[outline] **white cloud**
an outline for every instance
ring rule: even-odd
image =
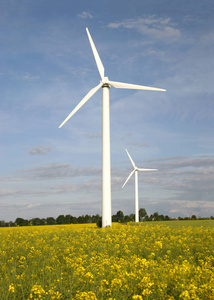
[[[16,79],[25,80],[36,80],[40,79],[40,77],[36,75],[33,75],[29,73],[25,73],[24,75],[20,74],[22,75],[17,75],[13,74],[12,76]]]
[[[145,35],[151,36],[157,38],[177,38],[181,35],[179,30],[175,28],[175,24],[172,22],[170,18],[156,18],[155,16],[151,16],[147,18],[127,19],[121,22],[111,23],[109,23],[107,27],[115,29],[122,27],[128,29],[132,29],[136,30],[142,34]]]
[[[78,17],[83,19],[87,19],[88,18],[92,19],[94,17],[88,12],[84,11],[80,14],[78,14]]]
[[[30,209],[38,207],[42,206],[41,205],[40,203],[33,203],[35,204],[31,204],[27,205],[27,208]]]

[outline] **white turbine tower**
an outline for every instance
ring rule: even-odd
[[[156,171],[159,169],[146,169],[138,168],[135,164],[127,150],[128,149],[125,149],[132,164],[134,169],[130,174],[123,185],[122,188],[124,187],[133,174],[134,172],[135,174],[135,222],[139,222],[139,209],[138,190],[138,171]]]
[[[88,28],[86,28],[87,33],[92,50],[95,60],[101,79],[100,83],[95,87],[89,91],[87,95],[85,96],[68,116],[62,123],[59,128],[63,126],[88,100],[102,87],[103,91],[103,109],[102,132],[102,227],[111,226],[111,176],[110,153],[110,120],[109,97],[109,89],[111,85],[116,88],[131,89],[143,90],[160,91],[165,91],[165,89],[162,89],[144,86],[124,83],[111,81],[104,75],[104,68],[100,58],[90,34]]]

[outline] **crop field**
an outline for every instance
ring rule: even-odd
[[[0,228],[0,300],[11,299],[73,299],[90,300],[101,299],[132,299],[136,300],[161,299],[202,299],[206,300],[214,299],[214,220],[206,221],[180,221],[132,223],[125,225],[114,223],[112,228],[97,228],[95,224],[79,225],[64,225]]]

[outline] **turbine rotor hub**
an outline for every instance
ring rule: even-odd
[[[105,85],[110,85],[108,84],[109,80],[108,77],[104,77],[101,81],[102,84]]]

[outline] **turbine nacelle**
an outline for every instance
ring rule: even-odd
[[[109,78],[107,77],[103,77],[100,81],[101,87],[104,88],[105,87],[110,88],[110,86],[111,86],[109,82]]]
[[[109,78],[107,77],[103,77],[105,78],[102,78],[100,82],[104,84],[109,84]]]

